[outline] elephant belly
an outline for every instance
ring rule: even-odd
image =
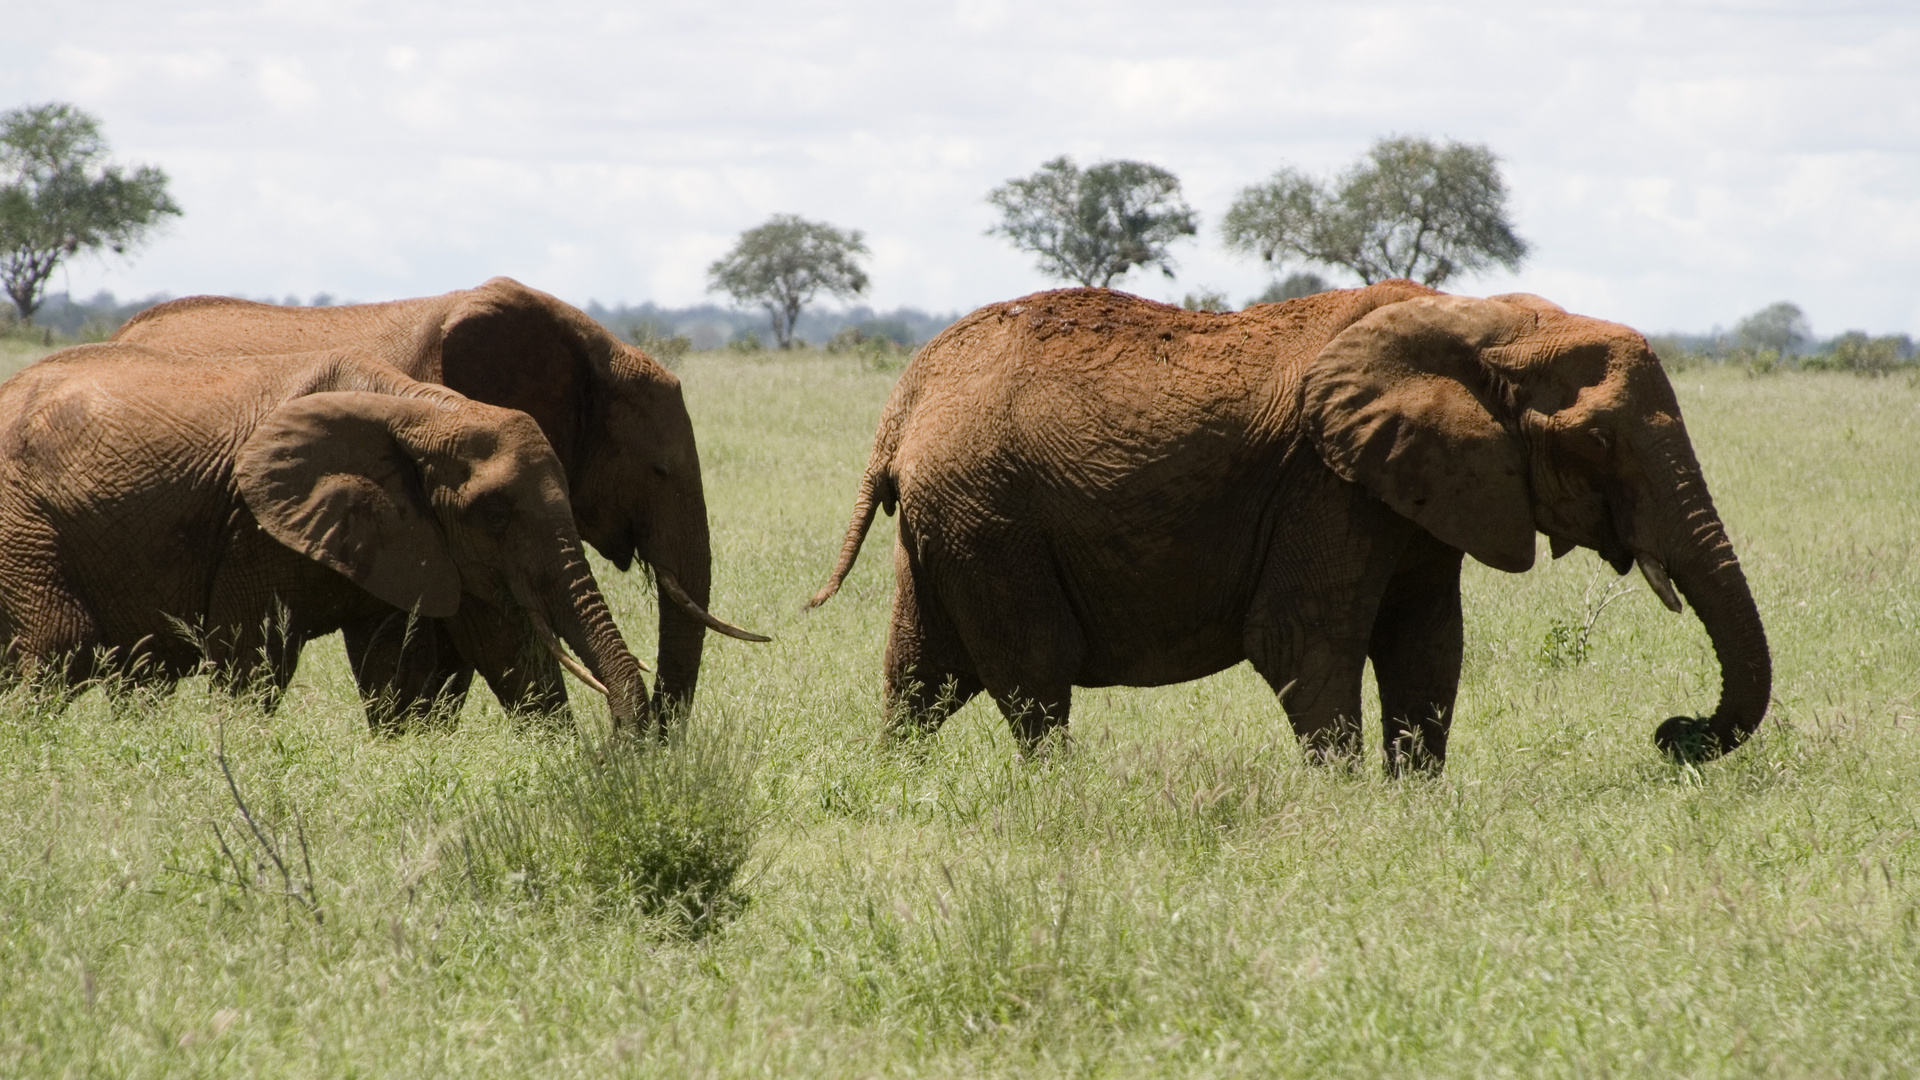
[[[1258,519],[1235,508],[1193,507],[1182,522],[1151,542],[1139,535],[1074,538],[1073,552],[1055,559],[1068,600],[1085,642],[1084,657],[1076,683],[1083,686],[1162,685],[1206,677],[1245,659],[1244,629],[1248,600],[1259,571]]]

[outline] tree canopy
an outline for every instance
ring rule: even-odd
[[[76,253],[107,249],[122,254],[143,240],[165,217],[182,214],[166,190],[168,177],[157,167],[141,165],[129,169],[107,162],[108,147],[96,118],[69,104],[52,103],[15,108],[0,114],[0,280],[22,320],[30,322],[55,267]]]
[[[1332,181],[1324,184],[1292,168],[1282,168],[1267,182],[1242,189],[1221,226],[1227,246],[1279,265],[1294,261],[1350,270],[1368,284],[1394,277],[1413,278],[1434,288],[1459,275],[1475,273],[1496,264],[1516,270],[1529,250],[1507,219],[1506,191],[1495,156],[1486,146],[1396,136],[1377,141],[1362,160]]]
[[[1810,325],[1802,309],[1794,302],[1780,300],[1744,318],[1734,328],[1734,337],[1737,345],[1752,349],[1771,349],[1782,357],[1798,353],[1811,339]]]
[[[709,291],[724,291],[742,305],[759,305],[769,313],[774,337],[781,349],[791,348],[794,324],[803,308],[822,290],[847,300],[864,292],[869,282],[866,274],[859,266],[856,258],[870,254],[859,230],[843,231],[823,222],[811,222],[792,214],[776,214],[765,224],[743,232],[732,251],[709,266]]]
[[[1038,172],[994,189],[986,198],[1003,213],[1003,221],[988,231],[1008,238],[1017,248],[1034,253],[1042,273],[1088,286],[1106,287],[1136,266],[1156,265],[1171,279],[1174,265],[1166,250],[1169,242],[1197,233],[1196,215],[1181,197],[1179,180],[1171,173],[1149,163],[1121,160],[1102,162],[1082,171],[1065,155],[1043,164]]]

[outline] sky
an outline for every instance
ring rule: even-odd
[[[76,258],[50,284],[78,296],[216,293],[379,300],[446,292],[502,273],[575,302],[693,304],[708,300],[707,268],[745,230],[783,212],[862,231],[871,250],[869,304],[957,312],[1055,285],[989,228],[997,219],[986,193],[1054,157],[1145,160],[1175,172],[1200,219],[1200,235],[1174,245],[1177,278],[1137,270],[1115,285],[1161,301],[1215,289],[1239,304],[1267,287],[1273,268],[1223,249],[1218,223],[1237,193],[1285,166],[1331,177],[1388,134],[1483,143],[1501,157],[1513,222],[1533,250],[1523,267],[1450,282],[1449,291],[1483,295],[1519,290],[1651,332],[1711,330],[1781,299],[1801,304],[1817,334],[1920,332],[1920,4],[1912,0],[1330,3],[965,1],[950,4],[753,0],[725,3],[448,0],[70,0],[12,6],[0,50],[0,107],[68,101],[99,117],[117,161],[161,166],[185,215],[132,256]]]

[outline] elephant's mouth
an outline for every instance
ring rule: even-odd
[[[628,521],[611,533],[585,537],[588,543],[604,558],[619,571],[627,572],[632,566],[639,547],[636,530],[632,522]]]

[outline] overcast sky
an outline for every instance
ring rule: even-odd
[[[1116,285],[1161,300],[1209,286],[1241,302],[1266,286],[1269,268],[1222,250],[1217,225],[1236,192],[1286,164],[1330,175],[1389,133],[1484,142],[1503,159],[1517,228],[1534,252],[1520,272],[1452,282],[1454,292],[1535,291],[1575,310],[1655,330],[1708,330],[1782,298],[1801,303],[1817,331],[1920,332],[1920,5],[1912,0],[1344,3],[957,2],[499,3],[488,0],[71,0],[11,6],[0,46],[0,108],[60,99],[101,117],[117,159],[164,167],[185,214],[133,259],[78,259],[51,288],[135,296],[205,292],[374,300],[443,292],[505,273],[574,301],[694,303],[707,298],[705,269],[741,231],[783,211],[863,230],[872,249],[870,303],[959,312],[1050,285],[1027,257],[983,232],[994,222],[986,191],[1055,157],[1144,159],[1174,171],[1202,219],[1200,236],[1177,245],[1178,279],[1136,271]]]

